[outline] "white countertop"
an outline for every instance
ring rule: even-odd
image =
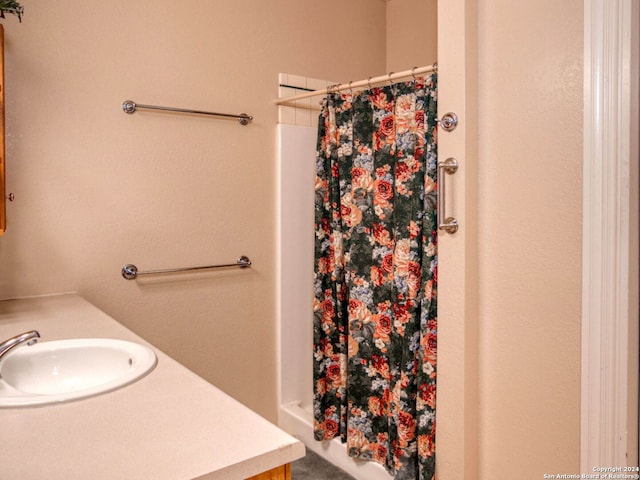
[[[112,480],[240,480],[288,463],[304,455],[304,445],[155,348],[159,363],[150,374],[129,386],[101,395],[72,402],[48,406],[21,408],[0,408],[0,477],[4,480],[107,479]],[[70,294],[16,300],[0,301],[0,341],[28,330],[39,330],[41,342],[66,338],[106,337],[148,343],[77,295]]]

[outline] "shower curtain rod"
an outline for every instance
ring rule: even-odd
[[[375,77],[370,77],[364,80],[333,85],[327,88],[293,96],[275,100],[275,104],[282,105],[299,100],[327,94],[327,93],[348,90],[365,86],[369,87],[373,85],[417,76],[421,74],[437,72],[437,63],[432,65],[412,68],[412,69],[396,73],[392,72],[386,75]]]

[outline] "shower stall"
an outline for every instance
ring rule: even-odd
[[[278,393],[279,399],[278,422],[279,426],[302,441],[310,449],[359,480],[388,480],[392,478],[380,464],[352,459],[347,454],[346,449],[339,439],[322,442],[314,440],[312,402],[313,394],[312,358],[313,346],[313,321],[312,317],[314,240],[314,176],[317,129],[306,115],[301,125],[279,123],[277,132],[278,136],[278,252],[279,274],[278,278],[279,356],[279,380]],[[313,118],[316,112],[310,112]]]

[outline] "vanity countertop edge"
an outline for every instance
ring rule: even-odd
[[[0,462],[3,480],[74,479],[112,480],[116,479],[139,480],[241,480],[304,457],[305,448],[302,443],[183,366],[75,293],[0,301],[0,341],[27,330],[39,330],[42,342],[59,339],[100,337],[122,339],[149,345],[157,355],[158,363],[151,373],[134,383],[114,391],[81,400],[40,407],[0,408]]]

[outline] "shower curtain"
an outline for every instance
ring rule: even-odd
[[[339,436],[346,444],[350,456],[380,462],[396,480],[432,480],[435,466],[435,449],[437,229],[436,206],[437,159],[436,74],[428,77],[367,90],[360,93],[331,93],[325,98],[319,119],[315,193],[314,352],[314,432],[316,440],[326,440]]]

